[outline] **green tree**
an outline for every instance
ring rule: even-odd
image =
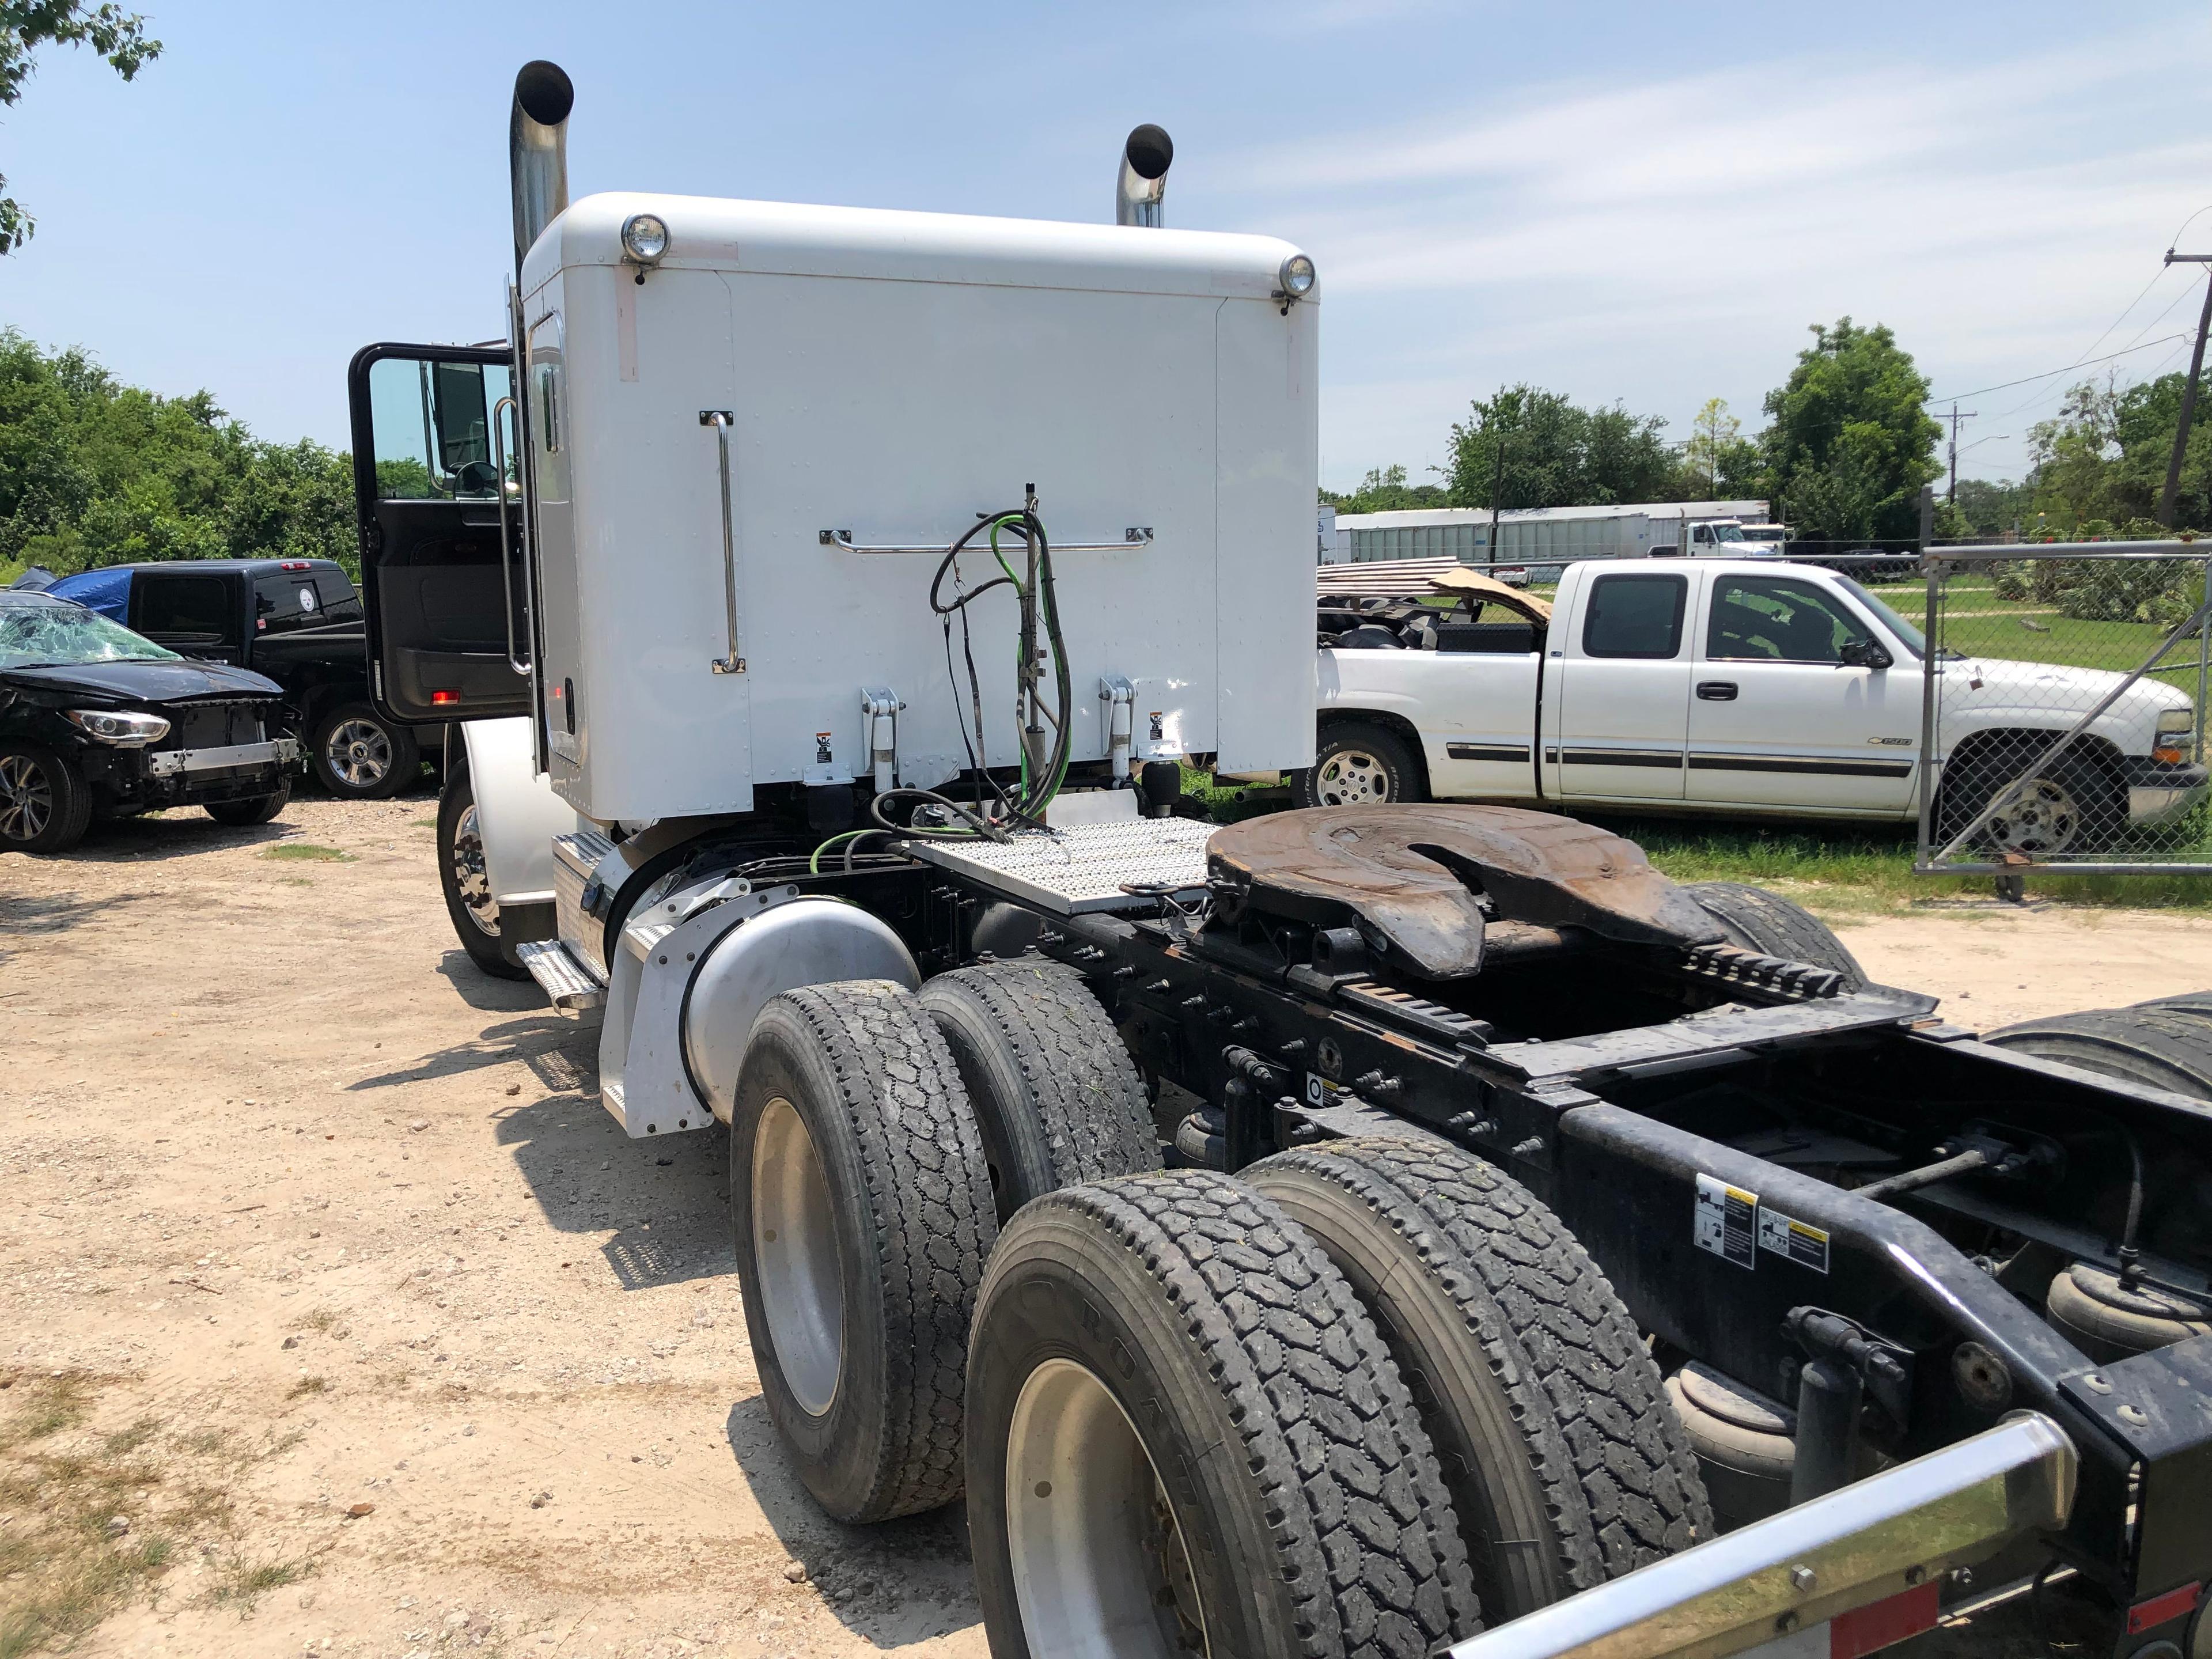
[[[1939,534],[1992,538],[2009,532],[2033,514],[2032,486],[2027,483],[1961,478],[1958,483],[1955,529],[1947,531],[1939,521]]]
[[[1490,400],[1473,402],[1469,420],[1452,426],[1449,460],[1445,469],[1449,504],[1459,507],[1511,508],[1605,504],[1665,499],[1676,486],[1678,470],[1674,453],[1663,438],[1664,420],[1632,414],[1620,404],[1585,410],[1564,396],[1525,384],[1501,388]]]
[[[79,349],[46,354],[15,330],[0,331],[0,568],[38,562],[63,574],[106,563],[215,556],[329,556],[356,570],[350,459],[307,441],[287,446],[258,441],[204,392],[173,399],[124,386]]]
[[[1923,411],[1929,385],[1885,325],[1862,329],[1845,316],[1832,325],[1812,325],[1815,344],[1802,351],[1788,381],[1764,400],[1771,422],[1765,439],[1771,473],[1789,520],[1811,532],[1841,538],[1911,538],[1917,532],[1917,491],[1940,471],[1934,453],[1941,427]]]
[[[1359,514],[1446,506],[1444,488],[1437,484],[1409,485],[1407,470],[1402,464],[1382,468],[1370,469],[1358,489],[1347,495],[1322,490],[1322,501],[1344,514]]]
[[[1727,400],[1717,397],[1708,399],[1692,422],[1692,435],[1683,447],[1681,489],[1686,498],[1711,500],[1767,495],[1764,451],[1757,441],[1742,435],[1741,422],[1729,412]]]
[[[82,0],[0,0],[0,106],[15,106],[33,68],[34,54],[41,46],[89,46],[127,82],[162,50],[162,44],[144,35],[144,17],[124,12],[112,3],[88,7]],[[15,251],[35,232],[35,221],[13,198],[0,193],[0,255]],[[5,191],[7,179],[0,174],[0,192]]]

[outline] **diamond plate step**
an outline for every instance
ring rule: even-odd
[[[556,940],[524,942],[515,947],[517,957],[547,994],[555,1008],[564,1012],[577,1013],[605,1005],[605,988]]]

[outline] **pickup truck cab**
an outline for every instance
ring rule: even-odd
[[[379,799],[398,793],[417,778],[423,738],[437,743],[439,727],[420,733],[379,714],[370,696],[362,601],[343,569],[333,561],[259,559],[175,562],[101,568],[60,579],[48,591],[85,605],[182,656],[246,668],[278,683],[317,778],[328,791],[342,797]]]
[[[1430,595],[1455,599],[1449,610],[1407,599],[1322,602],[1317,764],[1292,780],[1302,805],[1426,799],[1554,803],[1572,807],[1907,822],[1919,814],[1924,642],[1920,630],[1847,574],[1771,559],[1589,561],[1567,567],[1549,605],[1465,570],[1437,578]],[[2197,711],[2185,692],[2148,678],[2133,684],[2027,787],[2007,790],[2069,726],[2121,681],[2115,673],[2046,664],[1953,658],[1937,662],[1938,834],[1956,835],[2002,790],[2013,797],[1975,837],[1985,848],[2041,856],[2081,851],[2186,812],[2205,797],[2206,770],[2192,760]]]

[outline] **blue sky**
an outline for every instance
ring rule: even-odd
[[[1107,218],[1119,139],[1138,120],[1160,121],[1178,143],[1166,204],[1171,224],[1283,234],[1313,252],[1324,293],[1322,482],[1346,488],[1373,465],[1433,465],[1469,398],[1516,380],[1666,416],[1677,440],[1705,397],[1723,395],[1749,428],[1818,318],[1888,321],[1943,393],[1972,391],[2147,342],[2112,366],[2128,377],[2184,364],[2202,283],[2157,261],[2184,221],[2212,204],[2212,142],[2191,118],[2212,58],[2212,20],[2200,5],[1990,3],[1434,4],[1414,0],[1231,0],[1170,6],[270,4],[141,1],[167,51],[128,87],[87,54],[50,54],[0,131],[0,170],[41,222],[37,240],[0,264],[0,319],[49,344],[84,344],[125,379],[174,393],[204,386],[263,435],[345,443],[343,371],[354,347],[374,338],[470,339],[495,334],[509,239],[503,140],[513,70],[530,55],[562,62],[579,86],[569,150],[574,191],[629,188],[1086,220]],[[2069,375],[1972,398],[1966,473],[2016,473],[2030,423],[2051,411]],[[2184,243],[2212,251],[2211,210]]]

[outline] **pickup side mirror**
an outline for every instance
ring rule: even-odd
[[[1893,665],[1893,658],[1887,649],[1872,639],[1846,641],[1840,647],[1839,656],[1842,665],[1874,670],[1883,670]]]

